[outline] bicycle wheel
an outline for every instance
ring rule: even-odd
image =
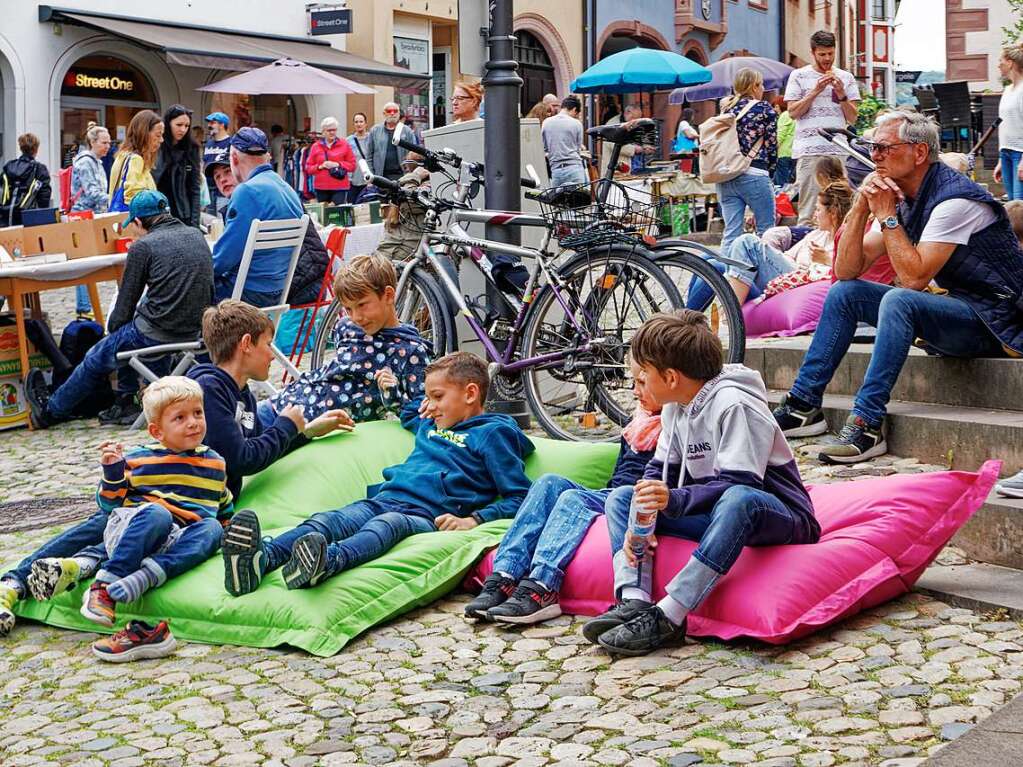
[[[717,254],[692,243],[676,243],[654,249],[654,260],[668,274],[684,298],[686,307],[705,313],[710,326],[722,343],[725,361],[731,363],[740,363],[744,360],[746,337],[744,320],[740,304],[727,280],[706,258]]]
[[[310,363],[312,369],[318,369],[326,360],[328,347],[331,341],[334,329],[343,312],[340,301],[335,297],[327,309],[315,337]]]
[[[400,321],[414,326],[431,347],[435,358],[454,350],[455,339],[452,320],[438,282],[432,275],[421,269],[415,269],[411,274],[401,294],[396,297],[396,310]]]
[[[666,273],[653,262],[644,248],[616,245],[578,253],[558,270],[558,293],[549,284],[538,292],[526,317],[522,345],[524,359],[569,350],[568,358],[524,369],[521,377],[529,406],[543,429],[554,438],[581,441],[615,440],[636,409],[627,359],[628,346],[635,332],[651,315],[680,308],[682,298]],[[591,342],[591,350],[582,350],[585,341]]]

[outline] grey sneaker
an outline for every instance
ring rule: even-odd
[[[835,437],[824,440],[819,445],[819,460],[825,463],[836,464],[849,464],[861,462],[887,453],[884,420],[879,428],[870,427],[863,419],[851,413],[839,434]]]
[[[827,433],[828,427],[821,408],[811,408],[807,410],[797,409],[790,401],[790,395],[786,394],[772,413],[785,438],[794,438],[815,436]]]
[[[1017,498],[1023,499],[1023,470],[1015,475],[999,482],[995,487],[996,492],[1004,497]]]
[[[612,654],[635,656],[645,655],[669,643],[678,643],[684,641],[686,629],[686,620],[679,626],[672,624],[665,616],[659,607],[653,605],[640,613],[626,623],[605,632],[598,637],[598,644]]]
[[[228,593],[237,597],[254,591],[259,585],[266,565],[259,521],[254,511],[243,509],[235,514],[224,530],[222,541],[222,554],[225,571],[225,588]]]

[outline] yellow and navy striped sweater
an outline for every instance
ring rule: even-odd
[[[97,494],[97,502],[101,508],[108,511],[120,507],[130,507],[155,502],[172,513],[178,525],[185,526],[205,518],[216,518],[223,523],[233,514],[233,499],[226,483],[226,464],[221,456],[203,444],[194,450],[179,452],[172,451],[157,443],[139,447],[129,452],[122,461],[103,466],[103,476]]]

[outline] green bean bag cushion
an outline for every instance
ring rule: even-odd
[[[455,588],[484,552],[497,545],[511,522],[502,519],[465,532],[436,532],[407,538],[384,556],[331,579],[316,588],[287,591],[279,570],[266,577],[257,592],[234,599],[224,591],[222,559],[218,556],[145,595],[140,601],[118,606],[117,627],[134,618],[150,621],[166,618],[177,638],[212,643],[270,647],[288,643],[317,655],[332,655],[368,628],[434,600]],[[413,446],[413,437],[395,422],[361,423],[354,433],[333,435],[301,448],[247,481],[235,508],[251,508],[259,514],[264,534],[274,534],[294,526],[313,513],[342,506],[365,497],[366,486],[382,481],[381,470],[404,460]],[[558,473],[591,488],[605,485],[617,457],[617,447],[534,439],[537,450],[527,461],[527,472],[532,479],[544,473]],[[77,588],[46,603],[25,599],[16,605],[17,615],[61,627],[94,631],[103,630],[78,613],[86,583]]]

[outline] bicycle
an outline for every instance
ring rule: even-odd
[[[653,314],[681,307],[681,296],[664,271],[652,261],[650,252],[639,242],[609,242],[578,248],[564,259],[547,249],[555,235],[550,221],[542,215],[471,209],[466,202],[482,184],[483,165],[466,162],[449,151],[437,154],[415,144],[401,145],[424,156],[429,170],[443,173],[460,187],[453,201],[421,190],[410,191],[383,177],[371,179],[398,206],[418,205],[425,211],[422,240],[416,254],[402,266],[397,289],[399,317],[429,332],[437,355],[457,348],[455,314],[464,318],[490,361],[491,378],[498,390],[511,388],[518,377],[531,410],[547,433],[562,440],[614,439],[632,415],[634,404],[626,358],[629,340],[641,324]],[[464,257],[482,274],[485,282],[513,312],[512,320],[480,315],[480,307],[462,294],[455,271]],[[538,249],[471,237],[461,225],[474,223],[542,228],[546,230]],[[496,274],[492,257],[498,253],[531,263],[522,289]],[[325,353],[326,335],[321,333],[314,351],[314,365]],[[341,310],[335,304],[324,320],[324,328],[332,328]],[[445,171],[445,164],[459,170],[458,180]],[[448,226],[441,232],[441,215],[450,214]],[[532,179],[521,179],[524,185],[533,186]]]

